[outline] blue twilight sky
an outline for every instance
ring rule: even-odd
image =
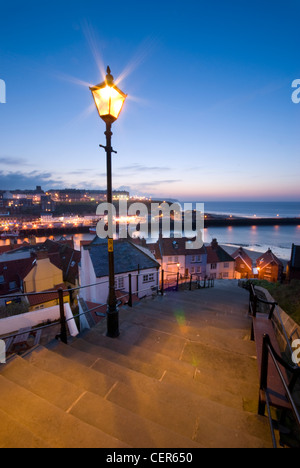
[[[300,131],[300,105],[292,102],[292,82],[300,77],[299,45],[300,41],[300,0],[133,0],[121,1],[33,0],[8,2],[0,1],[0,78],[6,82],[6,104],[0,104],[0,189],[32,188],[39,184],[45,189],[71,187],[93,189],[106,187],[105,170],[105,152],[98,146],[105,143],[104,126],[94,107],[88,85],[101,82],[104,68],[109,64],[115,78],[122,78],[119,87],[129,95],[120,118],[113,126],[113,146],[119,153],[114,156],[113,173],[115,189],[128,187],[132,193],[189,200],[300,200]]]

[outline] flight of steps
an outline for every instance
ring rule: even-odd
[[[0,447],[38,447],[169,448],[234,447],[251,448],[272,446],[267,421],[257,415],[258,375],[254,344],[249,341],[250,324],[247,314],[247,293],[230,282],[226,284],[217,282],[216,288],[190,292],[172,293],[166,297],[142,301],[132,309],[124,307],[120,311],[120,338],[113,340],[105,336],[105,321],[66,344],[55,341],[21,356],[16,356],[8,363],[0,367]]]

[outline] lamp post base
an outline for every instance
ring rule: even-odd
[[[107,332],[106,336],[112,338],[117,338],[120,336],[119,325],[119,313],[117,308],[114,312],[107,310]]]

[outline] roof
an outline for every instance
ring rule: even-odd
[[[185,244],[191,242],[191,239],[185,238],[160,238],[158,242],[159,242],[160,251],[163,256],[175,256],[200,255],[206,254],[206,248],[204,245],[198,249],[187,249]]]
[[[235,262],[235,259],[224,250],[218,243],[216,239],[214,239],[210,245],[206,247],[207,253],[207,264]]]
[[[235,251],[231,256],[236,260],[238,258],[240,258],[246,265],[251,271],[253,267],[253,263],[252,260],[242,247],[241,247]]]
[[[292,248],[291,261],[290,265],[292,269],[293,268],[300,269],[300,246],[295,245],[293,244]]]
[[[271,249],[269,249],[266,253],[262,255],[257,259],[256,264],[260,269],[263,269],[269,265],[273,263],[275,263],[280,267],[284,268],[283,264],[273,253]]]
[[[115,274],[119,274],[131,272],[138,270],[145,270],[155,268],[160,268],[158,262],[145,252],[141,250],[130,242],[126,240],[115,240],[114,245]],[[100,239],[97,236],[91,244],[83,247],[84,249],[89,251],[91,259],[95,272],[97,278],[105,277],[109,275],[108,254],[108,244],[107,239]]]
[[[27,298],[28,301],[30,306],[32,307],[49,302],[56,300],[58,300],[58,289],[62,288],[63,289],[65,287],[63,283],[62,285],[58,285],[54,288],[34,294],[35,295],[28,295]],[[69,295],[69,291],[64,291],[63,296],[66,297]],[[50,294],[47,293],[51,291],[54,293]]]
[[[32,256],[28,258],[9,261],[0,262],[0,295],[6,295],[19,290],[22,288],[22,282],[34,267],[36,264],[36,256],[32,255]],[[15,283],[15,286],[12,290],[12,283]]]
[[[65,240],[55,241],[48,239],[43,243],[31,245],[29,244],[21,246],[20,251],[29,251],[33,252],[42,258],[43,254],[49,258],[51,263],[58,268],[63,271],[63,280],[75,285],[78,277],[78,265],[81,259],[81,253],[73,248],[74,246],[73,240]]]

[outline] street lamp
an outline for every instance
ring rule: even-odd
[[[105,81],[101,84],[90,88],[100,117],[106,123],[106,146],[99,145],[106,150],[107,160],[107,203],[112,204],[112,163],[111,159],[112,153],[116,153],[111,146],[111,141],[112,133],[111,128],[113,123],[117,120],[119,116],[127,96],[114,83],[114,79],[108,66],[107,73]],[[115,287],[114,258],[113,233],[113,228],[112,210],[110,210],[108,218],[108,249],[109,271],[109,291],[107,313],[107,337],[115,338],[119,336],[119,317]]]

